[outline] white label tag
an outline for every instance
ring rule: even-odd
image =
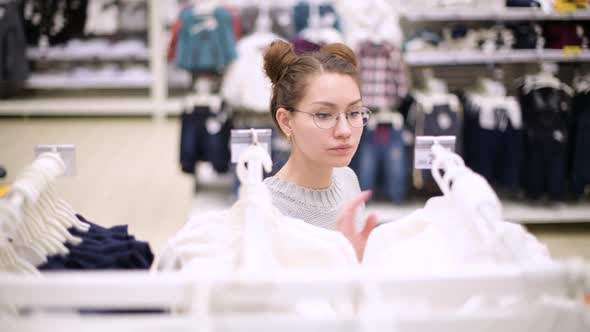
[[[233,163],[237,163],[243,151],[244,151],[251,145],[249,144],[231,144],[231,162]],[[271,146],[267,143],[259,143],[259,144],[262,148],[266,150],[269,155],[271,154],[270,147]]]
[[[76,162],[76,150],[75,145],[36,145],[34,149],[35,159],[41,154],[47,152],[58,153],[64,162],[66,168],[63,176],[73,176],[77,175]]]
[[[417,169],[431,169],[434,158],[432,150],[432,146],[436,143],[451,151],[455,152],[455,146],[456,136],[418,136],[415,141],[414,162],[414,167]]]

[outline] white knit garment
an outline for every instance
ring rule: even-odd
[[[466,265],[478,265],[481,269],[485,266],[492,267],[503,264],[518,264],[500,242],[492,247],[485,246],[479,235],[471,223],[463,221],[459,210],[448,197],[444,196],[430,198],[424,207],[401,219],[378,227],[370,234],[364,253],[363,265],[369,267],[401,273],[409,272],[436,273],[443,271],[455,271]],[[526,256],[529,264],[542,264],[551,262],[551,258],[545,245],[541,243],[522,226],[504,221],[498,221],[496,225],[505,235],[505,240],[511,242],[513,246],[518,245],[520,254]]]
[[[336,230],[336,218],[339,210],[343,203],[347,202],[359,195],[361,191],[357,176],[352,169],[346,167],[334,169],[332,185],[326,189],[314,189],[306,188],[276,177],[270,177],[264,180],[264,182],[272,194],[272,200],[273,204],[282,214],[293,218],[300,219],[310,224],[320,227],[332,230]],[[357,216],[355,221],[358,228],[363,221],[362,217],[364,214],[364,204],[357,212]]]
[[[298,267],[313,268],[339,268],[357,265],[356,257],[351,244],[342,234],[312,226],[299,220],[283,216],[271,203],[270,194],[265,185],[261,184],[250,184],[250,188],[240,188],[240,198],[231,209],[223,211],[214,211],[195,216],[172,238],[168,242],[160,257],[158,269],[162,271],[181,270],[194,273],[215,271],[220,272],[233,272],[241,266],[245,247],[245,225],[246,209],[256,209],[256,222],[263,224],[264,234],[253,234],[257,238],[250,245],[267,247],[267,250],[262,253],[269,268],[294,268]]]

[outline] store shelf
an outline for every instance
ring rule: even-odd
[[[78,54],[61,49],[50,49],[46,51],[43,51],[38,48],[31,48],[27,49],[27,59],[38,61],[52,61],[56,62],[81,61],[149,61],[150,57],[149,49],[142,50],[141,52],[136,52],[125,54],[121,54],[105,51],[99,54]]]
[[[114,78],[107,80],[81,81],[73,79],[58,79],[50,81],[45,80],[43,81],[35,81],[35,80],[27,82],[26,87],[32,89],[70,90],[93,89],[101,90],[99,89],[149,89],[152,79],[144,81],[128,82]]]
[[[562,50],[544,50],[540,51],[534,50],[520,50],[498,51],[494,53],[487,53],[480,51],[455,51],[435,50],[433,51],[417,51],[405,53],[404,57],[407,64],[414,66],[449,65],[461,65],[476,64],[499,63],[526,63],[542,61],[563,62],[581,62],[590,61],[590,51],[586,50],[578,53],[566,53]]]
[[[537,8],[463,8],[459,7],[455,8],[431,8],[427,10],[410,6],[402,9],[402,16],[407,20],[411,22],[434,22],[457,21],[529,21],[552,20],[590,20],[590,10],[579,10],[569,13],[563,13],[555,12],[547,13]]]
[[[534,205],[521,202],[507,201],[503,201],[504,217],[506,220],[517,223],[526,224],[570,223],[590,223],[590,203],[581,204],[550,203],[544,206]],[[385,223],[397,220],[408,215],[418,209],[424,207],[425,201],[418,201],[397,205],[381,202],[368,204],[367,209],[377,214],[379,223]]]
[[[79,115],[83,116],[102,115],[152,115],[160,113],[170,113],[174,114],[179,112],[181,105],[179,101],[175,100],[170,100],[159,103],[155,103],[150,97],[104,97],[102,98],[34,98],[15,100],[5,100],[0,103],[0,115],[5,116],[51,115]]]

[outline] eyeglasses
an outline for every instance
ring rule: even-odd
[[[368,122],[371,114],[371,111],[366,107],[361,107],[355,110],[344,112],[316,112],[314,113],[302,111],[292,108],[286,108],[291,111],[303,113],[311,115],[316,126],[322,129],[331,129],[335,127],[338,122],[341,113],[344,113],[348,123],[353,127],[357,128],[361,128],[365,126]]]

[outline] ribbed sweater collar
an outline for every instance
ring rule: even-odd
[[[300,186],[292,182],[275,177],[270,177],[265,179],[264,182],[272,192],[279,193],[288,197],[296,203],[308,207],[332,209],[338,207],[344,197],[340,180],[334,174],[332,178],[332,183],[330,187],[325,189],[314,189]]]

